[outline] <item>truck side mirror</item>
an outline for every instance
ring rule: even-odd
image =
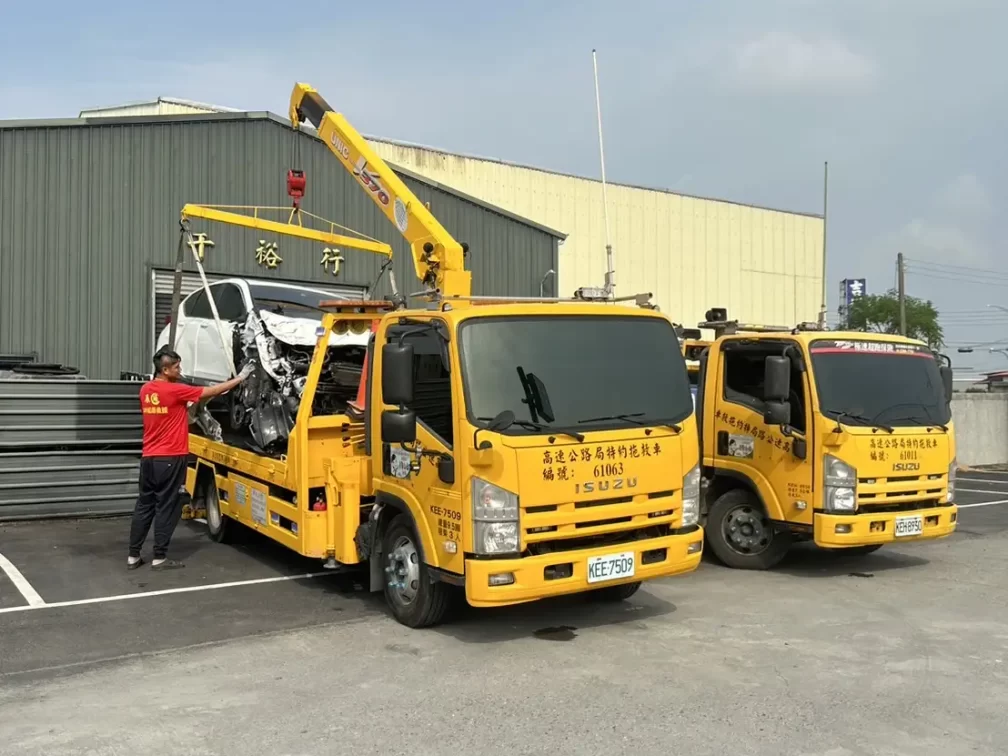
[[[789,402],[773,401],[767,401],[765,407],[763,418],[765,424],[773,426],[783,426],[790,423],[791,415],[791,406]]]
[[[942,379],[944,391],[945,400],[947,403],[952,401],[953,395],[953,372],[951,367],[944,365],[940,366],[940,374]]]
[[[398,410],[384,410],[381,415],[381,438],[383,443],[392,444],[402,444],[411,443],[416,440],[416,412],[405,407]]]
[[[781,356],[767,356],[765,359],[763,399],[768,402],[788,402],[790,397],[790,378],[791,368],[789,358]]]
[[[383,401],[387,404],[404,405],[412,403],[414,386],[413,373],[413,367],[414,349],[412,344],[392,342],[382,346],[382,373],[381,380]]]

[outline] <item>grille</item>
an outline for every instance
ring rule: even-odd
[[[635,532],[658,526],[671,527],[679,515],[679,491],[669,490],[637,495],[603,498],[584,501],[522,507],[523,539],[530,551],[538,553],[564,549],[583,548],[589,545],[608,545],[637,539]]]
[[[858,478],[858,508],[867,511],[895,511],[933,506],[937,506],[944,502],[947,489],[947,473],[938,474],[910,475],[870,478]]]

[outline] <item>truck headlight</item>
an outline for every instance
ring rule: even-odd
[[[949,465],[948,474],[948,481],[946,498],[946,502],[949,503],[953,502],[955,497],[955,488],[957,461],[955,457]]]
[[[699,464],[697,464],[683,477],[682,498],[682,526],[687,527],[695,525],[699,522],[700,506],[700,493],[701,473]]]
[[[517,553],[519,549],[519,511],[518,496],[482,479],[473,477],[472,484],[473,548],[476,553],[486,555]]]
[[[854,512],[857,508],[856,487],[857,483],[856,468],[827,453],[824,457],[824,509],[828,512]]]

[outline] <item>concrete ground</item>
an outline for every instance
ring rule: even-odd
[[[243,756],[485,753],[859,755],[1004,754],[1008,731],[1002,708],[1008,697],[1008,474],[978,471],[960,478],[960,532],[941,543],[891,546],[860,560],[802,548],[771,573],[736,572],[706,562],[695,575],[650,583],[625,605],[595,606],[575,598],[495,611],[466,610],[452,625],[412,632],[388,618],[381,599],[359,591],[352,576],[318,575],[318,563],[299,560],[252,534],[235,547],[213,544],[196,523],[181,525],[172,549],[189,567],[167,574],[123,569],[127,520],[0,525],[0,754],[239,754]]]

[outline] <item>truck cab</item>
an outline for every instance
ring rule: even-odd
[[[719,560],[734,568],[767,569],[777,564],[795,542],[810,541],[821,547],[866,554],[888,544],[932,540],[953,534],[957,523],[955,496],[956,445],[951,416],[952,372],[925,343],[889,334],[819,331],[807,326],[788,329],[737,326],[722,320],[700,324],[715,328],[717,336],[699,358],[697,405],[704,477],[702,515],[708,545]]]
[[[592,591],[601,597],[628,598],[647,579],[691,572],[700,564],[703,536],[699,524],[699,451],[686,368],[680,353],[667,347],[676,343],[673,323],[654,311],[603,305],[555,303],[543,306],[487,304],[430,312],[397,313],[384,319],[377,329],[368,386],[367,452],[371,457],[375,508],[370,517],[371,571],[405,624],[424,624],[445,585],[464,586],[467,602],[477,607],[510,604],[579,591]]]

